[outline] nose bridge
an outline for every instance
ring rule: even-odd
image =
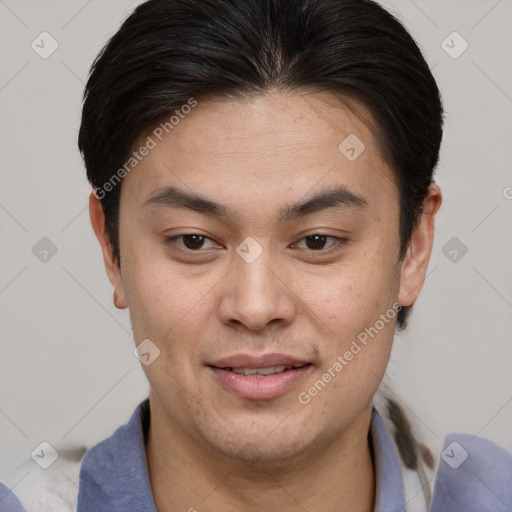
[[[250,262],[241,258],[235,263],[236,282],[241,284],[237,288],[237,292],[259,295],[260,293],[271,294],[277,283],[272,282],[277,279],[276,275],[276,271],[272,269],[272,261],[268,249],[254,260]]]
[[[268,247],[264,247],[253,239],[247,239],[238,246],[229,281],[229,290],[223,299],[221,310],[224,321],[237,321],[254,330],[259,330],[272,321],[278,319],[290,321],[294,311],[292,294],[279,275],[278,268],[272,255],[272,251]]]

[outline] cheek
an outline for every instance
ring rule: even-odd
[[[304,286],[302,293],[315,289],[314,294],[310,293],[311,300],[306,301],[311,310],[310,316],[317,324],[316,332],[325,336],[320,345],[322,352],[322,380],[330,382],[328,392],[321,395],[320,402],[341,406],[351,396],[353,400],[363,402],[373,394],[384,373],[391,351],[396,322],[398,285],[398,269],[394,267],[392,258],[388,255],[368,250],[359,254],[344,266],[339,268],[329,276],[319,279],[318,275],[313,279],[302,279]]]
[[[303,273],[300,279],[300,295],[304,303],[315,313],[314,317],[321,319],[324,323],[324,328],[332,334],[340,334],[354,332],[363,328],[372,323],[394,303],[398,295],[399,283],[399,268],[390,263],[390,259],[376,252],[362,251],[354,255],[347,261],[328,272],[311,274]]]
[[[132,261],[125,263],[126,274],[123,278],[133,329],[137,340],[147,338],[154,339],[166,344],[168,340],[176,336],[186,328],[191,330],[197,323],[197,316],[204,308],[203,296],[205,295],[204,285],[181,276],[173,270],[168,261],[164,261],[148,256],[147,259],[134,257]],[[190,336],[194,335],[188,330]]]
[[[205,289],[209,287],[191,284],[188,279],[170,272],[168,264],[159,264],[153,260],[151,264],[141,264],[133,265],[128,282],[127,294],[134,337],[137,344],[147,339],[151,340],[159,350],[158,357],[149,365],[142,368],[154,392],[160,397],[173,396],[173,400],[183,402],[184,410],[188,410],[187,395],[183,390],[194,389],[194,366],[199,359],[197,342],[204,331],[204,322],[212,316],[206,311]]]

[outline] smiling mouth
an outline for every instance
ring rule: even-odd
[[[275,364],[269,365],[269,361],[260,361],[245,359],[228,362],[237,366],[229,366],[224,362],[209,366],[216,381],[227,391],[245,400],[268,400],[283,395],[301,382],[311,371],[313,364],[295,360],[283,361],[288,364]]]
[[[290,371],[296,370],[303,367],[312,365],[309,363],[304,364],[300,363],[293,365],[278,365],[269,367],[261,368],[235,368],[225,367],[220,369],[232,372],[236,374],[252,377],[259,378],[263,378],[268,376]]]

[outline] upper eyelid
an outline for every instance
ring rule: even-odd
[[[216,243],[214,239],[205,235],[199,233],[195,233],[191,232],[193,233],[185,233],[178,235],[169,236],[165,237],[166,242],[167,241],[171,241],[175,242],[177,240],[186,236],[191,236],[195,235],[203,237],[203,238],[213,242]],[[195,251],[187,248],[185,247],[181,247],[185,250],[191,252],[201,252],[201,249]]]

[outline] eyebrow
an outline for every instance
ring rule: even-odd
[[[364,197],[352,192],[342,185],[338,187],[324,190],[303,201],[288,205],[279,211],[278,221],[282,223],[300,218],[326,209],[333,208],[365,209],[370,205]],[[216,217],[226,220],[235,218],[239,215],[229,207],[197,194],[187,192],[176,187],[171,186],[156,190],[144,203],[142,207],[185,208],[204,215]]]

